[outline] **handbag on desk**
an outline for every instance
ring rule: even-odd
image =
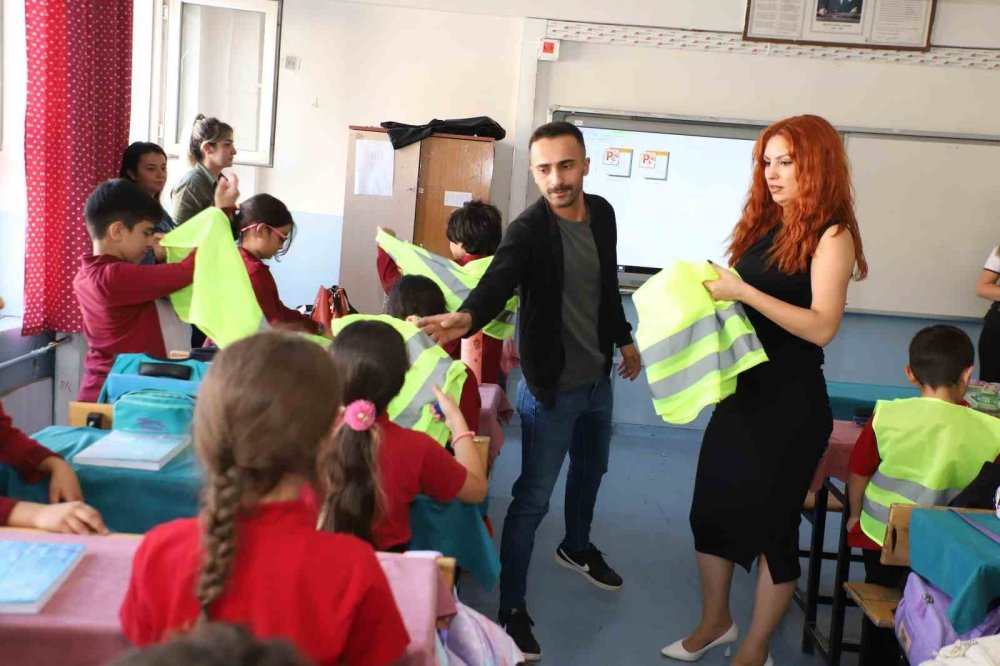
[[[341,287],[335,285],[329,288],[320,287],[315,300],[311,316],[312,320],[322,324],[326,330],[330,330],[332,321],[350,314],[357,314],[357,310],[351,305],[345,290]]]

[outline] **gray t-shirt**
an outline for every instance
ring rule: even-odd
[[[598,380],[602,376],[606,360],[600,349],[598,330],[601,285],[599,257],[590,224],[589,212],[583,222],[570,221],[557,216],[558,225],[563,246],[564,276],[561,312],[562,324],[562,339],[565,351],[566,362],[558,383],[558,391],[570,390]]]

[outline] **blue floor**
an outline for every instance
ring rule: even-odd
[[[543,663],[552,666],[666,665],[676,663],[660,656],[659,648],[687,634],[699,620],[700,595],[691,534],[687,519],[702,431],[655,427],[655,437],[616,434],[612,443],[611,463],[600,494],[591,538],[626,581],[620,592],[606,592],[590,585],[580,575],[557,566],[551,558],[562,537],[565,469],[554,492],[550,512],[538,530],[528,585],[528,606],[543,653]],[[490,516],[495,528],[497,545],[512,486],[520,467],[520,434],[518,425],[508,426],[506,443],[490,480]],[[803,613],[793,604],[773,641],[772,652],[777,666],[823,664],[823,659],[800,652]],[[738,567],[733,586],[732,602],[735,619],[741,627],[747,627],[751,616],[754,579]],[[499,591],[487,592],[466,576],[460,591],[462,601],[495,619]],[[705,656],[700,664],[728,664],[720,649]],[[848,634],[857,634],[857,611],[851,610],[848,619]],[[832,519],[826,543],[835,544],[835,529],[840,519]],[[829,592],[833,564],[824,566],[825,591]],[[856,665],[856,655],[845,655],[842,664]],[[801,529],[804,545],[809,534],[808,522]]]

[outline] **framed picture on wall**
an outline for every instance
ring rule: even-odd
[[[743,36],[744,40],[816,45],[927,51],[930,47],[930,38],[937,0],[748,0],[746,18]]]

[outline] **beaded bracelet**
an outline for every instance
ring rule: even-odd
[[[452,440],[453,444],[462,438],[467,437],[474,438],[476,434],[475,431],[469,431],[463,432],[456,435],[453,435]]]

